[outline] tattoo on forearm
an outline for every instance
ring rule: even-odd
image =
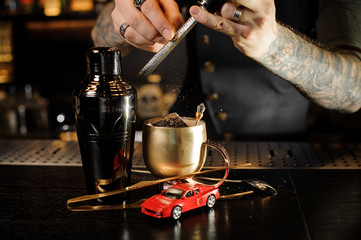
[[[92,38],[95,46],[120,47],[122,52],[122,56],[126,55],[131,50],[131,46],[127,43],[115,32],[114,27],[111,16],[111,13],[114,8],[114,3],[112,2],[104,7],[96,22],[95,26],[92,30]]]
[[[264,56],[259,60],[264,66],[293,84],[304,94],[310,99],[324,107],[341,111],[348,111],[352,112],[357,111],[361,103],[361,74],[359,70],[361,66],[361,60],[350,52],[341,52],[331,51],[316,44],[285,27],[280,26],[278,35],[276,40],[271,44],[269,53]]]

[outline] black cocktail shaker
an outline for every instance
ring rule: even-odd
[[[99,193],[124,188],[130,184],[130,179],[132,163],[131,161],[134,147],[136,102],[137,97],[135,88],[128,83],[122,80],[120,59],[121,53],[118,48],[99,47],[87,49],[87,59],[88,69],[87,76],[73,92],[73,105],[75,114],[77,131],[84,172],[88,194]],[[125,194],[121,198],[125,201]]]

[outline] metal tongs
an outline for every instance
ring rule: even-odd
[[[149,61],[143,68],[139,71],[138,76],[142,78],[147,76],[151,74],[155,69],[166,57],[181,41],[188,33],[198,22],[191,16],[181,27],[176,33],[174,38],[166,43]],[[207,10],[208,12],[213,13],[217,11],[223,4],[226,0],[198,0],[197,5]]]

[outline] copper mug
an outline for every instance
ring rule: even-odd
[[[228,168],[229,160],[228,153],[220,144],[207,140],[206,125],[201,119],[196,126],[196,119],[194,118],[182,117],[189,127],[171,128],[173,127],[156,127],[151,124],[160,121],[160,118],[154,118],[145,121],[143,127],[142,146],[144,162],[150,172],[161,178],[166,178],[189,174],[200,171],[205,163],[207,155],[207,146],[211,147],[219,151],[224,159],[226,165]],[[228,174],[228,170],[226,170],[225,177],[226,178]]]

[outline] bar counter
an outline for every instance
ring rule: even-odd
[[[252,163],[249,167],[230,171],[229,179],[245,179],[254,178],[263,180],[275,187],[278,193],[275,197],[259,192],[232,199],[218,200],[212,210],[204,207],[184,213],[180,220],[152,218],[143,214],[137,209],[85,212],[71,212],[66,207],[66,200],[86,194],[83,173],[77,143],[54,140],[0,140],[0,238],[4,240],[9,239],[338,239],[360,239],[361,232],[361,144],[325,144],[264,142],[260,143],[250,142],[222,142],[230,155],[232,164]],[[246,190],[247,187],[225,182],[220,189],[221,194]],[[134,169],[145,169],[141,157],[141,145],[137,142],[133,162]],[[152,175],[136,172],[132,174],[132,182],[155,179]],[[150,196],[156,194],[155,188],[147,188],[138,193],[130,194],[130,201],[139,195]],[[209,153],[205,168],[218,166],[216,154]]]

